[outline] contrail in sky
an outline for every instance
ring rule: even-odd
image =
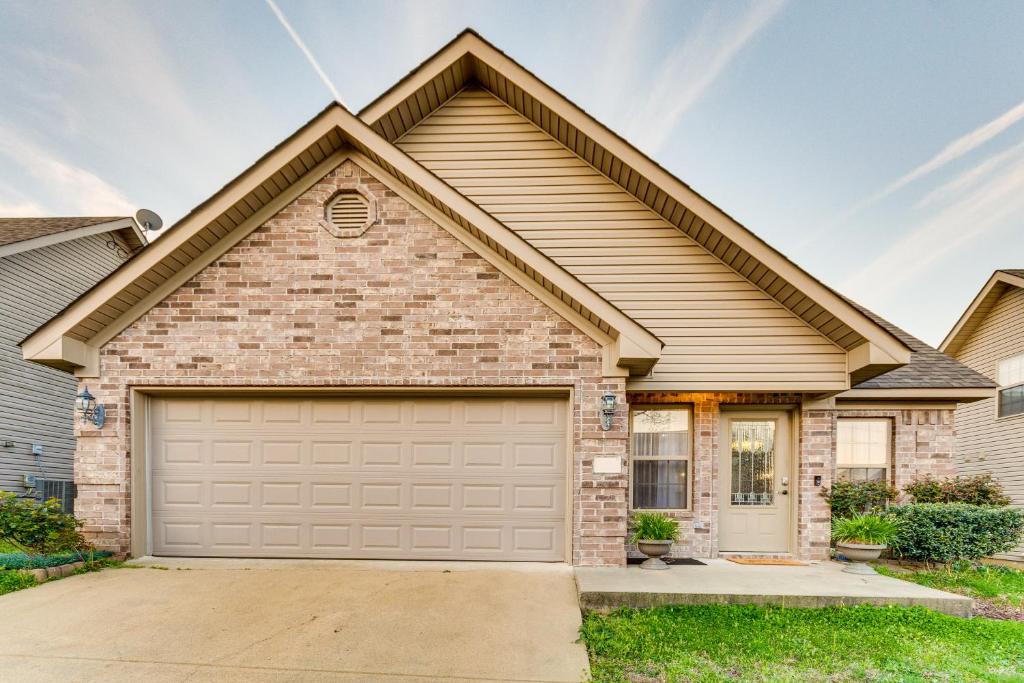
[[[267,4],[278,20],[297,46],[302,52],[323,83],[331,93],[335,101],[347,108],[335,86],[328,76],[321,67],[309,49],[301,38],[291,25],[281,10],[273,0],[266,0]]]

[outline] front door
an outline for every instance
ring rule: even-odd
[[[790,423],[788,414],[780,411],[748,411],[744,412],[723,412],[721,426],[720,506],[719,547],[721,551],[746,552],[788,552],[791,533],[791,454]]]

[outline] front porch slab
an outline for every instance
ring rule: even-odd
[[[798,566],[740,565],[724,559],[708,559],[705,566],[674,566],[662,571],[641,570],[638,566],[618,567],[575,567],[575,573],[580,605],[584,611],[609,611],[621,607],[644,608],[668,605],[723,604],[769,604],[790,607],[815,608],[863,604],[878,605],[921,606],[953,616],[970,617],[973,601],[969,598],[880,575],[868,576],[845,573],[841,563],[827,561]]]

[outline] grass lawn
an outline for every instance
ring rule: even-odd
[[[951,617],[922,608],[868,607],[809,609],[745,606],[708,605],[663,607],[646,610],[620,610],[609,615],[587,614],[580,632],[589,652],[594,681],[699,681],[1019,681],[1024,680],[1024,623]]]
[[[938,589],[970,596],[976,600],[976,613],[984,616],[1024,620],[1024,572],[1006,567],[991,565],[956,569],[943,568],[910,572],[886,567],[876,567],[879,573]]]

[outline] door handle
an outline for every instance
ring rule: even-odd
[[[781,495],[788,495],[788,490],[786,489],[784,489],[778,492]]]

